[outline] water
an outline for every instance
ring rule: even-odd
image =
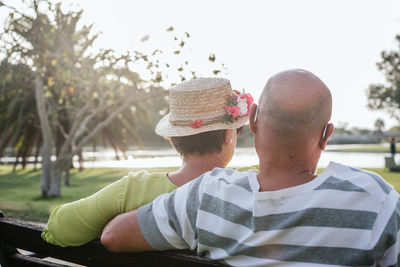
[[[84,156],[96,156],[98,161],[89,161],[84,163],[85,167],[106,167],[129,168],[169,167],[180,166],[181,162],[180,156],[172,149],[164,149],[162,150],[144,150],[128,151],[128,160],[123,160],[117,161],[112,159],[114,155],[113,151],[106,152],[108,159],[101,157],[105,155],[103,152]],[[329,151],[329,149],[347,148],[351,148],[351,145],[336,145],[334,146],[329,146],[328,150],[322,153],[321,157],[318,164],[318,168],[324,168],[332,161],[343,163],[354,167],[365,168],[380,168],[384,167],[384,157],[390,155],[387,153],[376,153],[338,152]],[[254,148],[236,148],[233,158],[227,167],[245,167],[259,164],[258,163],[258,158]]]
[[[179,154],[172,149],[146,150],[133,150],[127,152],[127,159],[122,160],[122,154],[120,161],[115,160],[115,153],[111,150],[100,150],[96,152],[83,152],[85,160],[84,165],[85,168],[137,168],[164,167],[175,167],[180,166],[181,162]],[[354,167],[365,168],[380,168],[384,167],[384,157],[390,155],[387,153],[375,153],[339,152],[328,151],[330,149],[347,148],[351,148],[353,145],[333,145],[328,147],[327,151],[323,152],[318,164],[318,168],[324,168],[332,161],[343,163]],[[258,164],[258,159],[254,148],[237,148],[233,158],[227,167],[244,167]],[[0,162],[5,163],[10,163],[15,161],[15,157],[2,157]],[[78,166],[76,159],[73,165]],[[33,161],[33,157],[29,160]],[[400,160],[400,157],[395,160]]]
[[[388,153],[367,153],[345,152],[331,152],[327,151],[322,153],[321,157],[318,163],[318,168],[327,167],[330,161],[334,161],[354,167],[363,168],[381,168],[385,167],[384,157],[391,155]]]

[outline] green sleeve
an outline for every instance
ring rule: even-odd
[[[139,207],[151,202],[157,197],[162,194],[171,192],[177,188],[177,186],[171,183],[166,174],[167,173],[158,173],[150,174],[146,171],[142,171],[136,174],[135,179],[128,179],[127,184],[125,188],[125,192],[121,207],[122,213],[139,208]]]
[[[42,238],[46,241],[53,244],[61,246],[79,246],[88,242],[100,236],[104,227],[112,218],[121,213],[138,208],[142,205],[150,202],[159,195],[173,190],[177,187],[171,183],[165,174],[150,174],[145,171],[136,173],[132,173],[111,184],[94,194],[86,198],[59,206],[52,211],[47,225],[42,234]]]
[[[235,170],[243,172],[241,171],[247,171],[251,169],[255,170],[259,170],[259,165],[254,165],[246,167],[232,168]]]

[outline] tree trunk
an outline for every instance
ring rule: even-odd
[[[53,152],[54,143],[52,134],[50,124],[49,118],[47,113],[43,85],[38,73],[36,73],[35,78],[35,95],[36,103],[40,121],[43,140],[43,144],[41,153],[42,157],[42,170],[41,189],[41,193],[43,197],[61,197],[61,185],[62,169],[56,165],[57,162],[52,162],[51,159]]]
[[[70,184],[70,170],[74,168],[73,165],[72,158],[69,163],[69,166],[66,168],[65,173],[64,185],[67,186],[71,185]]]
[[[16,170],[16,168],[19,163],[20,154],[20,150],[18,150],[18,151],[15,162],[14,161],[13,168],[13,172],[17,171]]]
[[[46,141],[43,143],[41,155],[42,153],[42,172],[41,187],[41,191],[42,197],[46,197],[45,198],[49,197],[51,183],[53,174],[54,164],[51,160],[52,150],[52,146]]]
[[[49,161],[47,158],[46,161],[42,155],[42,172],[41,187],[41,191],[42,197],[46,198],[51,197],[60,197],[61,195],[61,186],[62,174],[63,170],[57,168],[55,162]]]
[[[84,170],[83,159],[83,153],[81,149],[78,154],[79,164],[79,172],[82,172]]]
[[[4,129],[4,130],[0,136],[0,157],[2,156],[9,143],[12,136],[11,130],[8,128],[6,129]]]
[[[65,175],[64,184],[65,186],[69,186],[70,184],[70,174],[69,169],[65,171]]]
[[[60,197],[61,195],[61,186],[62,176],[63,170],[61,170],[55,167],[55,163],[54,166],[52,169],[52,175],[50,178],[50,185],[49,190],[48,197]]]
[[[37,169],[38,157],[39,157],[40,149],[42,141],[40,140],[38,143],[38,144],[36,148],[35,156],[34,165],[34,171],[38,170]]]

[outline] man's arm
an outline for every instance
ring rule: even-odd
[[[195,180],[186,184],[170,193],[161,195],[152,202],[137,209],[117,216],[106,226],[101,237],[102,244],[110,251],[119,252],[155,250],[184,249],[193,249],[197,246],[196,229],[195,224],[200,203],[200,185],[203,179],[200,177]]]
[[[106,225],[101,236],[101,243],[109,250],[113,252],[134,252],[141,251],[154,250],[147,242],[143,236],[140,229],[138,222],[137,213],[137,209],[129,212],[117,216]]]
[[[373,245],[372,254],[378,266],[400,266],[399,258],[400,252],[400,242],[399,238],[400,234],[400,202],[398,193],[393,189],[382,203],[381,208],[376,218],[372,232],[372,238],[371,242]]]

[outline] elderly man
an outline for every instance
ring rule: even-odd
[[[377,174],[331,162],[324,172],[317,176],[315,172],[320,155],[333,131],[333,125],[329,123],[332,103],[330,91],[320,79],[308,71],[300,70],[289,70],[277,74],[268,81],[260,98],[258,107],[254,104],[251,110],[250,128],[254,135],[255,148],[259,157],[260,171],[241,172],[217,168],[169,194],[160,196],[151,203],[136,210],[118,216],[106,226],[101,238],[103,244],[111,251],[130,251],[180,249],[191,249],[202,255],[237,266],[291,265],[296,266],[312,265],[339,266],[390,266],[397,265],[399,250],[398,232],[400,223],[398,193]]]

